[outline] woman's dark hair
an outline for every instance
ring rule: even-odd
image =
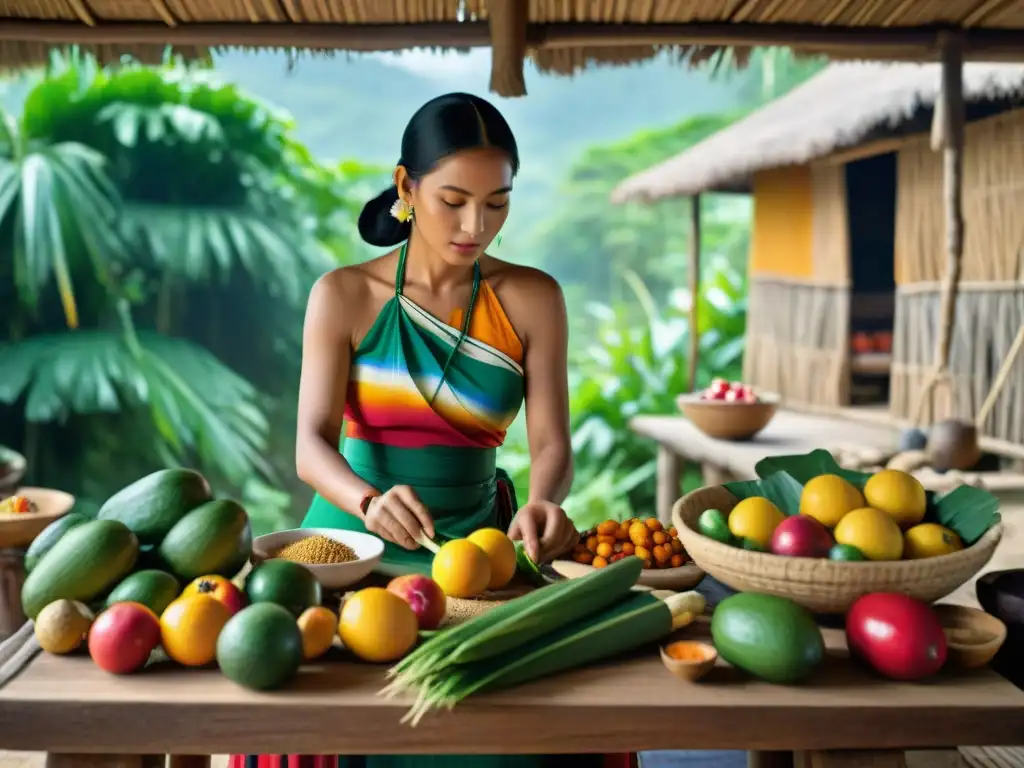
[[[479,97],[464,93],[450,93],[427,102],[413,115],[404,131],[401,144],[401,157],[397,164],[404,167],[414,181],[429,173],[443,159],[462,150],[491,147],[503,150],[509,157],[514,175],[520,169],[517,144],[508,123],[491,103]],[[399,197],[397,187],[393,185],[364,206],[358,220],[358,230],[365,241],[374,246],[394,246],[409,238],[411,231],[411,222],[400,222],[389,213]]]

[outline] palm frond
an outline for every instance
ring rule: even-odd
[[[228,274],[235,267],[242,267],[257,284],[263,284],[270,294],[291,301],[300,301],[311,279],[317,277],[332,266],[330,259],[316,242],[287,227],[286,223],[265,219],[244,208],[224,208],[129,204],[123,210],[122,224],[130,241],[143,243],[158,266],[193,280],[207,280]]]
[[[30,148],[24,154],[0,158],[0,222],[11,216],[14,222],[14,277],[19,294],[30,307],[35,304],[42,289],[51,278],[56,278],[70,327],[77,326],[77,310],[72,282],[72,263],[80,252],[89,260],[98,281],[106,283],[111,263],[124,259],[123,245],[115,227],[119,194],[106,171],[103,155],[75,141]]]
[[[258,393],[248,382],[223,365],[205,349],[183,340],[152,334],[139,334],[137,345],[131,344],[122,336],[98,331],[81,331],[74,334],[41,335],[0,348],[0,402],[11,404],[25,397],[25,416],[28,421],[49,422],[65,420],[70,414],[116,413],[136,408],[147,408],[166,449],[166,457],[180,461],[192,450],[206,466],[215,467],[239,486],[255,472],[270,476],[269,466],[263,457],[269,426],[257,403]]]

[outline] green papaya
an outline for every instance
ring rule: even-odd
[[[109,498],[98,511],[97,518],[104,520],[116,520],[123,523],[136,534],[141,544],[159,544],[174,526],[189,512],[213,499],[211,489],[205,478],[194,470],[183,468],[170,468],[154,472],[130,484]]]
[[[88,522],[91,518],[81,513],[69,512],[51,523],[39,533],[29,546],[25,556],[24,566],[26,573],[31,573],[43,556],[71,529],[83,523]]]
[[[201,576],[216,575],[232,578],[240,571],[252,554],[252,535],[248,515],[238,502],[230,500],[215,500],[202,505],[186,514],[168,533],[158,548],[159,557],[172,573],[186,583]]]
[[[130,572],[138,557],[139,545],[136,535],[123,523],[113,520],[92,520],[71,528],[39,560],[24,582],[21,594],[24,613],[33,620],[42,608],[58,599],[76,600],[88,604],[103,594]]]

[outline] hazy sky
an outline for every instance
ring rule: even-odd
[[[465,54],[452,52],[440,53],[424,49],[393,53],[380,53],[371,55],[391,64],[405,68],[427,77],[444,79],[488,68],[490,64],[490,48],[476,48]]]

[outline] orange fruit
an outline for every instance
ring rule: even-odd
[[[493,590],[502,588],[509,584],[516,572],[517,562],[515,545],[504,532],[495,528],[486,528],[475,531],[467,537],[469,541],[481,548],[489,558],[491,567],[491,576],[487,588]]]
[[[185,666],[203,666],[215,660],[217,639],[224,626],[231,617],[231,612],[222,602],[208,594],[194,594],[181,597],[171,603],[160,616],[161,642],[164,650],[171,659]]]
[[[328,608],[321,606],[313,606],[305,610],[299,617],[297,622],[302,636],[303,652],[305,660],[310,660],[320,657],[331,648],[338,626],[338,620],[335,614]]]
[[[431,576],[449,597],[468,598],[477,596],[485,591],[491,581],[491,566],[490,559],[484,550],[468,539],[454,539],[443,544],[433,559]]]
[[[338,627],[338,634],[345,647],[361,659],[372,662],[391,662],[404,656],[417,642],[419,629],[417,617],[412,608],[402,598],[383,588],[369,587],[356,592],[342,606]]]

